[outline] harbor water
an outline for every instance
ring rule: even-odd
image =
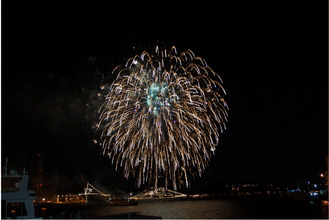
[[[157,201],[139,202],[138,206],[133,206],[83,205],[76,206],[72,205],[67,205],[59,206],[55,208],[50,206],[36,210],[38,216],[45,218],[105,218],[109,219],[118,218],[140,218],[185,219],[228,219],[251,218],[273,219],[280,218],[297,218],[328,219],[328,201],[324,200],[304,201],[299,201],[283,199],[228,199],[226,200],[188,200],[161,202]]]

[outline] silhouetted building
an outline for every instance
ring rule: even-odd
[[[329,190],[328,177],[328,154],[326,157],[326,167],[327,169],[325,173],[325,177],[326,181],[325,185],[326,185],[328,190]]]
[[[43,156],[42,154],[38,154],[37,157],[38,164],[37,167],[37,171],[36,188],[36,192],[39,198],[42,197],[43,193],[43,171],[44,173],[43,168]]]

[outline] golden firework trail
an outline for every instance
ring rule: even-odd
[[[220,133],[224,131],[228,115],[228,106],[224,99],[225,91],[222,85],[222,81],[218,74],[211,69],[203,58],[197,56],[189,49],[179,54],[174,46],[170,50],[157,48],[151,53],[145,51],[128,60],[125,65],[119,65],[113,71],[117,76],[109,88],[109,92],[105,97],[105,101],[99,111],[100,115],[98,127],[102,132],[100,139],[103,149],[103,153],[109,157],[116,168],[123,167],[124,176],[128,178],[130,174],[137,178],[138,187],[148,182],[157,187],[160,176],[167,189],[169,183],[176,190],[178,185],[185,184],[189,188],[189,176],[196,171],[200,176],[207,166],[218,145]]]

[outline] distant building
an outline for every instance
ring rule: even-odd
[[[37,157],[37,171],[36,188],[36,193],[40,199],[43,195],[43,186],[44,188],[43,181],[43,171],[44,173],[43,166],[43,156],[42,154],[38,154]]]
[[[279,187],[272,184],[260,184],[252,183],[254,184],[248,183],[250,184],[239,184],[231,185],[231,195],[234,196],[238,196],[242,195],[242,196],[261,195],[279,195],[282,193],[282,189]],[[225,187],[230,188],[229,184]]]
[[[326,185],[328,190],[329,190],[328,179],[328,154],[326,157],[326,161],[327,169],[325,173],[324,174],[324,175],[326,179]]]

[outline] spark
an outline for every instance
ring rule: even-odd
[[[174,46],[169,50],[156,46],[154,53],[145,51],[128,60],[125,65],[119,65],[112,71],[117,77],[109,87],[109,92],[105,97],[105,101],[99,111],[100,115],[98,127],[101,131],[100,141],[104,155],[108,155],[115,167],[123,167],[124,177],[135,176],[139,187],[147,182],[152,183],[157,187],[159,176],[163,177],[166,189],[170,183],[176,191],[178,182],[184,182],[189,187],[189,175],[197,171],[200,177],[207,166],[219,143],[220,133],[225,129],[228,116],[228,106],[224,99],[226,93],[222,85],[222,81],[218,74],[211,69],[203,58],[197,56],[189,49],[179,54]],[[177,181],[182,177],[186,181]]]

